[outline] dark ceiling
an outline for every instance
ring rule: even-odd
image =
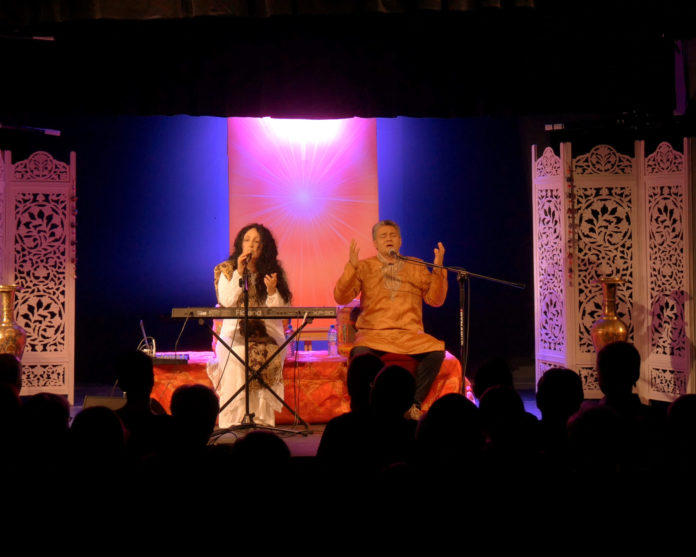
[[[345,117],[397,116],[460,117],[481,115],[555,113],[671,113],[674,107],[674,40],[691,36],[692,2],[568,2],[562,11],[555,2],[524,1],[510,2],[161,2],[159,14],[128,12],[125,7],[143,3],[82,1],[67,15],[59,10],[57,2],[32,2],[42,9],[8,9],[12,2],[0,3],[0,57],[3,77],[0,89],[0,117],[4,123],[42,114],[182,114],[224,116]],[[118,4],[120,13],[105,10]],[[301,8],[312,5],[313,13]]]

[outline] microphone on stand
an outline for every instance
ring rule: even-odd
[[[403,262],[422,265],[429,265],[422,261],[417,259],[399,254],[395,249],[391,248],[388,252],[388,255],[393,258]]]
[[[239,280],[239,284],[246,292],[248,289],[248,283],[247,283],[250,273],[248,263],[251,258],[251,254],[250,253],[245,256],[242,260],[243,269],[241,278]]]
[[[245,255],[242,260],[242,263],[244,267],[244,272],[245,274],[248,270],[248,265],[252,257],[252,254],[250,253],[246,255]]]

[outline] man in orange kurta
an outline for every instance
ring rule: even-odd
[[[373,228],[373,243],[378,252],[376,257],[360,260],[358,244],[353,240],[349,249],[349,259],[334,289],[334,300],[342,306],[361,294],[361,312],[356,322],[357,334],[350,358],[362,353],[371,352],[381,355],[385,353],[408,354],[419,360],[415,372],[416,391],[415,406],[419,408],[435,378],[444,359],[444,343],[424,332],[422,320],[422,300],[432,306],[442,306],[447,292],[447,278],[445,269],[434,269],[431,274],[424,265],[410,263],[397,258],[401,244],[400,230],[396,222],[385,220],[377,223]],[[434,264],[442,265],[445,251],[441,242],[434,250]]]

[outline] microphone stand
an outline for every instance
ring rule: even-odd
[[[440,265],[413,258],[400,255],[395,250],[391,250],[389,255],[407,263],[415,264],[433,268],[449,270],[457,273],[457,278],[459,286],[459,329],[460,351],[460,361],[462,369],[462,376],[466,377],[469,347],[470,300],[471,296],[471,290],[469,280],[471,278],[476,278],[520,289],[526,288],[525,283],[514,282],[471,272],[461,267]]]
[[[296,410],[291,407],[265,382],[261,376],[262,371],[279,355],[288,344],[295,341],[295,337],[300,335],[303,329],[312,322],[314,318],[305,316],[302,323],[275,351],[257,370],[252,372],[245,361],[248,357],[243,361],[230,345],[226,343],[214,329],[202,319],[199,319],[199,324],[207,327],[213,336],[241,363],[245,364],[245,372],[247,379],[243,385],[220,407],[219,414],[243,392],[248,393],[249,384],[252,380],[256,380],[269,392],[304,426],[305,430],[299,431],[257,424],[253,420],[254,414],[249,413],[248,401],[246,407],[247,412],[241,424],[217,430],[212,437],[216,438],[230,431],[241,429],[263,429],[292,434],[308,435],[312,433],[307,422],[302,418]]]
[[[249,390],[250,392],[249,384],[250,380],[249,373],[250,369],[249,362],[249,317],[248,313],[249,303],[249,284],[250,274],[247,257],[247,261],[244,267],[243,275],[240,281],[242,287],[244,315],[243,317],[244,329],[244,340],[245,356],[244,360],[245,378],[244,388],[245,398],[245,414],[240,425],[254,425],[253,417],[250,413]],[[232,400],[230,399],[225,406]]]
[[[245,414],[240,424],[219,430],[215,433],[216,437],[230,431],[241,429],[263,429],[297,435],[297,431],[254,423],[254,414],[250,412],[250,382],[255,380],[285,406],[306,429],[299,434],[309,435],[309,424],[274,391],[262,378],[261,373],[302,330],[307,325],[312,322],[312,318],[306,318],[302,324],[268,359],[258,370],[252,372],[249,363],[249,281],[252,276],[246,264],[239,284],[242,288],[243,302],[244,345],[245,355],[243,362],[237,353],[209,326],[209,329],[219,342],[235,357],[244,364],[245,381],[243,386],[238,389],[219,409],[219,414],[244,391],[245,399]],[[203,325],[203,319],[198,321]]]

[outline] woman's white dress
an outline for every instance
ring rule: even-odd
[[[215,346],[216,362],[208,366],[208,374],[222,406],[244,385],[245,377],[244,365],[232,355],[221,343],[217,342]],[[282,404],[266,389],[257,384],[250,391],[250,413],[254,414],[254,422],[260,424],[275,425],[275,412],[282,410]],[[242,291],[240,284],[241,275],[235,270],[229,280],[224,272],[220,274],[217,284],[218,303],[224,307],[236,307],[240,305],[240,298]],[[220,333],[220,337],[233,348],[234,352],[244,361],[245,357],[244,337],[239,329],[239,324],[244,320],[232,319],[224,319]],[[246,412],[244,390],[219,413],[219,427],[224,428],[241,423]],[[268,344],[268,355],[272,354],[284,341],[283,321],[279,319],[264,319],[267,334],[276,344]],[[285,357],[285,350],[273,360],[280,363],[280,373],[276,375],[276,381],[269,385],[282,400],[284,394],[282,375],[282,367]],[[277,290],[274,295],[266,297],[265,304],[268,308],[288,305]],[[252,275],[250,282],[255,280],[256,276]]]

